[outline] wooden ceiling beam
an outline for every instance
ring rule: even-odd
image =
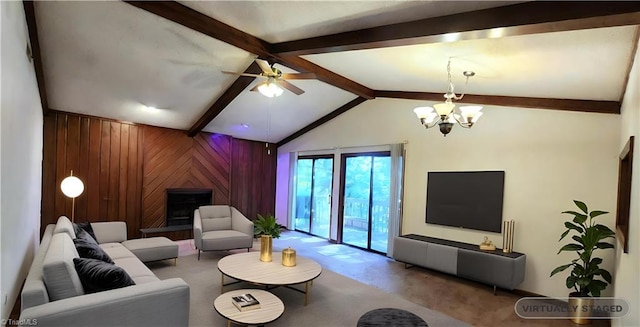
[[[34,64],[36,79],[37,83],[42,107],[43,115],[46,116],[49,111],[47,94],[46,90],[45,79],[40,46],[39,41],[35,14],[34,1],[23,1],[30,43],[31,54]]]
[[[548,109],[585,112],[613,114],[620,114],[621,110],[621,103],[618,101],[581,100],[567,99],[540,98],[484,95],[483,95],[465,94],[463,99],[455,102],[460,103],[501,106],[540,109]],[[376,97],[432,101],[444,101],[443,93],[417,92],[383,91],[375,91]]]
[[[242,92],[252,83],[255,78],[248,76],[239,76],[234,82],[211,106],[196,122],[188,131],[187,133],[189,137],[194,137],[214,119]],[[253,62],[245,71],[245,73],[254,74],[259,74],[261,70],[257,63]]]
[[[312,72],[316,74],[316,78],[319,80],[369,100],[375,98],[374,90],[353,81],[302,58],[294,56],[286,56],[282,57],[278,56],[276,60],[286,66],[301,72]]]
[[[276,146],[279,147],[293,140],[306,133],[327,122],[335,118],[345,112],[368,100],[363,97],[358,97],[353,100],[331,112],[299,130],[292,134],[286,137],[277,143]]]
[[[487,9],[382,26],[328,35],[272,44],[271,51],[278,55],[304,55],[421,44],[532,34],[640,24],[640,1],[533,1],[523,3]]]
[[[174,1],[124,1],[129,4],[179,24],[183,26],[239,48],[262,57],[270,55],[269,44],[264,41],[242,31],[214,19],[206,15]]]
[[[301,72],[310,72],[315,73],[319,80],[357,95],[369,99],[373,98],[374,91],[364,86],[301,58],[286,56],[273,56],[271,49],[271,44],[258,38],[223,23],[174,1],[124,1],[134,6],[221,41],[227,43],[271,61],[277,61],[286,66]],[[240,93],[232,85],[197,122],[188,132],[190,136],[195,135],[225,108],[218,107],[218,103],[230,103],[234,98],[228,99],[231,94],[236,96]],[[239,82],[238,88],[246,82]]]

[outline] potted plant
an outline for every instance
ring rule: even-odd
[[[604,225],[595,223],[594,218],[609,213],[604,211],[596,210],[589,212],[587,206],[584,202],[573,200],[580,211],[565,211],[561,213],[572,215],[573,219],[564,223],[567,230],[562,233],[559,242],[563,240],[569,233],[573,232],[572,242],[561,247],[558,254],[564,251],[575,252],[577,256],[570,263],[559,266],[551,272],[550,277],[572,266],[570,274],[566,280],[566,287],[574,291],[569,294],[569,308],[588,308],[591,304],[591,297],[599,297],[602,292],[612,280],[611,274],[606,270],[599,267],[603,260],[595,255],[594,251],[614,248],[613,244],[606,242],[606,239],[613,238],[615,234],[611,229]],[[572,321],[578,324],[589,323],[588,312],[579,309],[573,311]]]
[[[275,216],[269,214],[265,216],[258,214],[256,220],[254,220],[254,237],[261,237],[260,261],[272,261],[272,238],[279,238],[281,230],[284,226],[277,223]]]

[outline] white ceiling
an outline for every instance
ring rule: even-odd
[[[232,75],[221,74],[221,70],[242,72],[252,63],[255,55],[192,30],[123,2],[69,2],[45,1],[36,3],[36,13],[49,105],[53,109],[171,128],[188,130],[237,78]],[[623,90],[637,29],[637,25],[619,27],[505,37],[450,42],[311,55],[303,58],[374,90],[414,91],[444,93],[446,89],[446,66],[448,57],[452,57],[452,72],[457,93],[463,90],[462,70],[473,70],[478,74],[470,80],[467,90],[471,94],[618,101]],[[486,1],[208,1],[185,2],[180,3],[268,42],[273,43],[505,5],[510,3]],[[228,105],[204,130],[247,139],[277,142],[354,99],[355,95],[317,80],[296,80],[291,82],[307,92],[299,96],[287,92],[281,97],[269,99],[256,92],[249,92],[255,81]],[[160,108],[154,112],[143,110],[145,105]],[[285,67],[278,66],[284,72],[295,72]]]

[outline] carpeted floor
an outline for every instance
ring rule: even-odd
[[[303,294],[284,288],[275,289],[271,291],[282,299],[285,305],[285,311],[281,318],[269,326],[281,326],[330,327],[355,326],[360,316],[373,309],[389,307],[402,309],[412,312],[425,320],[429,326],[467,326],[467,324],[375,288],[333,272],[325,268],[322,273],[314,282],[309,295],[309,304],[305,307]],[[203,254],[200,261],[190,248],[184,247],[190,243],[182,243],[176,267],[169,261],[152,263],[148,265],[160,279],[182,277],[191,287],[190,326],[226,326],[226,322],[212,307],[213,301],[220,293],[220,285],[221,275],[217,268],[217,261],[230,253],[224,252],[211,252]],[[253,286],[243,283],[227,287],[224,289],[249,288]],[[235,253],[244,251],[230,251]]]

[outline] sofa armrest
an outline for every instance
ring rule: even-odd
[[[97,240],[96,240],[99,244],[106,243],[119,243],[127,240],[127,227],[125,221],[111,221],[109,222],[101,222],[91,223],[91,226],[96,236]]]
[[[189,286],[180,277],[161,281],[152,282],[106,291],[68,298],[29,308],[23,311],[20,316],[21,321],[35,322],[41,326],[159,326],[188,326],[189,316]]]
[[[253,237],[254,233],[254,226],[253,222],[244,216],[240,211],[233,207],[230,207],[231,211],[232,229],[244,233]]]
[[[200,214],[198,209],[195,209],[194,214],[193,230],[194,242],[196,248],[198,249],[202,249],[202,223]]]

